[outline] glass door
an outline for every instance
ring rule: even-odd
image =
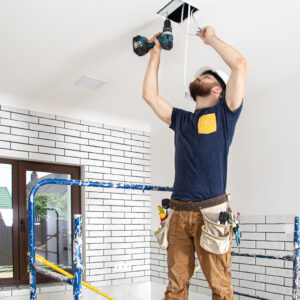
[[[35,239],[36,253],[55,264],[63,268],[72,268],[72,215],[71,192],[71,186],[65,185],[45,185],[40,187],[35,196]],[[71,180],[71,174],[63,174],[43,172],[28,170],[26,172],[26,207],[28,207],[28,196],[31,188],[40,180],[51,178]],[[28,218],[27,209],[26,210],[26,218]]]
[[[34,206],[35,214],[35,241],[36,253],[52,263],[72,273],[72,247],[73,225],[73,215],[80,212],[80,188],[75,186],[52,184],[47,184],[39,188],[35,196],[35,202]],[[20,216],[24,217],[25,228],[21,232],[21,240],[26,246],[26,252],[28,248],[27,244],[28,220],[28,196],[31,189],[38,181],[51,178],[62,179],[80,179],[80,171],[79,167],[30,162],[23,162],[19,164],[19,175],[25,177],[20,184],[20,199],[23,205],[20,205]],[[21,279],[28,279],[28,265],[26,259],[26,266],[21,271]],[[38,281],[50,281],[48,277],[38,274]],[[28,254],[21,250],[20,258],[24,259]],[[49,267],[37,262],[37,265],[47,268]]]

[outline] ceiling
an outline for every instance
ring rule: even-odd
[[[0,104],[13,106],[74,117],[147,130],[159,123],[158,119],[141,97],[143,79],[150,54],[140,57],[132,52],[132,36],[140,34],[150,38],[153,34],[162,30],[163,20],[155,13],[170,0],[131,0],[127,1],[75,0],[0,0]],[[299,38],[300,20],[299,16],[300,4],[298,0],[281,1],[235,0],[192,0],[198,8],[197,20],[201,26],[209,25],[214,27],[218,37],[232,46],[247,58],[248,70],[245,100],[249,95],[298,75],[300,64],[299,58],[300,46]],[[194,104],[184,98],[184,81],[183,77],[184,65],[185,33],[182,26],[173,23],[174,45],[172,51],[162,51],[159,79],[160,94],[166,98],[172,105],[193,110]],[[203,65],[211,65],[229,72],[230,70],[212,47],[204,44],[200,38],[191,36],[189,40],[187,71],[189,80],[197,68]],[[74,86],[74,82],[83,75],[87,75],[103,79],[108,82],[95,91]]]

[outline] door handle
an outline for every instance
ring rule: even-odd
[[[20,222],[20,232],[25,232],[25,223],[24,219],[21,219]]]

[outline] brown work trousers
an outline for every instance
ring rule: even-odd
[[[202,227],[204,223],[200,210],[191,211],[175,210],[171,218],[169,227],[168,238],[167,258],[169,283],[165,292],[165,300],[188,300],[189,286],[189,279],[193,276],[195,268],[195,250],[197,253],[198,259],[200,263],[201,269],[212,291],[212,300],[230,300],[234,299],[231,274],[231,244],[226,254],[213,254],[203,249],[200,245],[200,238]],[[184,200],[178,200],[172,199],[172,201],[181,202]]]

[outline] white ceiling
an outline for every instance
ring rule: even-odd
[[[138,33],[150,38],[153,34],[162,30],[163,20],[155,13],[170,0],[131,0],[127,1],[79,0],[0,0],[0,104],[15,106],[30,109],[122,125],[146,129],[160,122],[141,97],[143,79],[149,56],[139,57],[132,52],[132,37]],[[245,100],[248,95],[298,75],[300,64],[299,58],[300,48],[299,36],[300,22],[300,2],[296,0],[281,1],[243,0],[193,0],[199,9],[197,19],[201,26],[209,25],[215,28],[217,36],[238,50],[248,60],[248,71]],[[183,64],[184,58],[185,37],[184,30],[174,23],[174,48],[170,51],[163,51],[159,75],[160,93],[173,105],[193,109],[194,104],[184,98]],[[209,64],[215,67],[230,71],[216,52],[197,37],[190,37],[187,72],[190,79],[195,70],[200,66]],[[89,90],[78,87],[73,84],[83,74],[103,79],[108,82],[96,90]]]

